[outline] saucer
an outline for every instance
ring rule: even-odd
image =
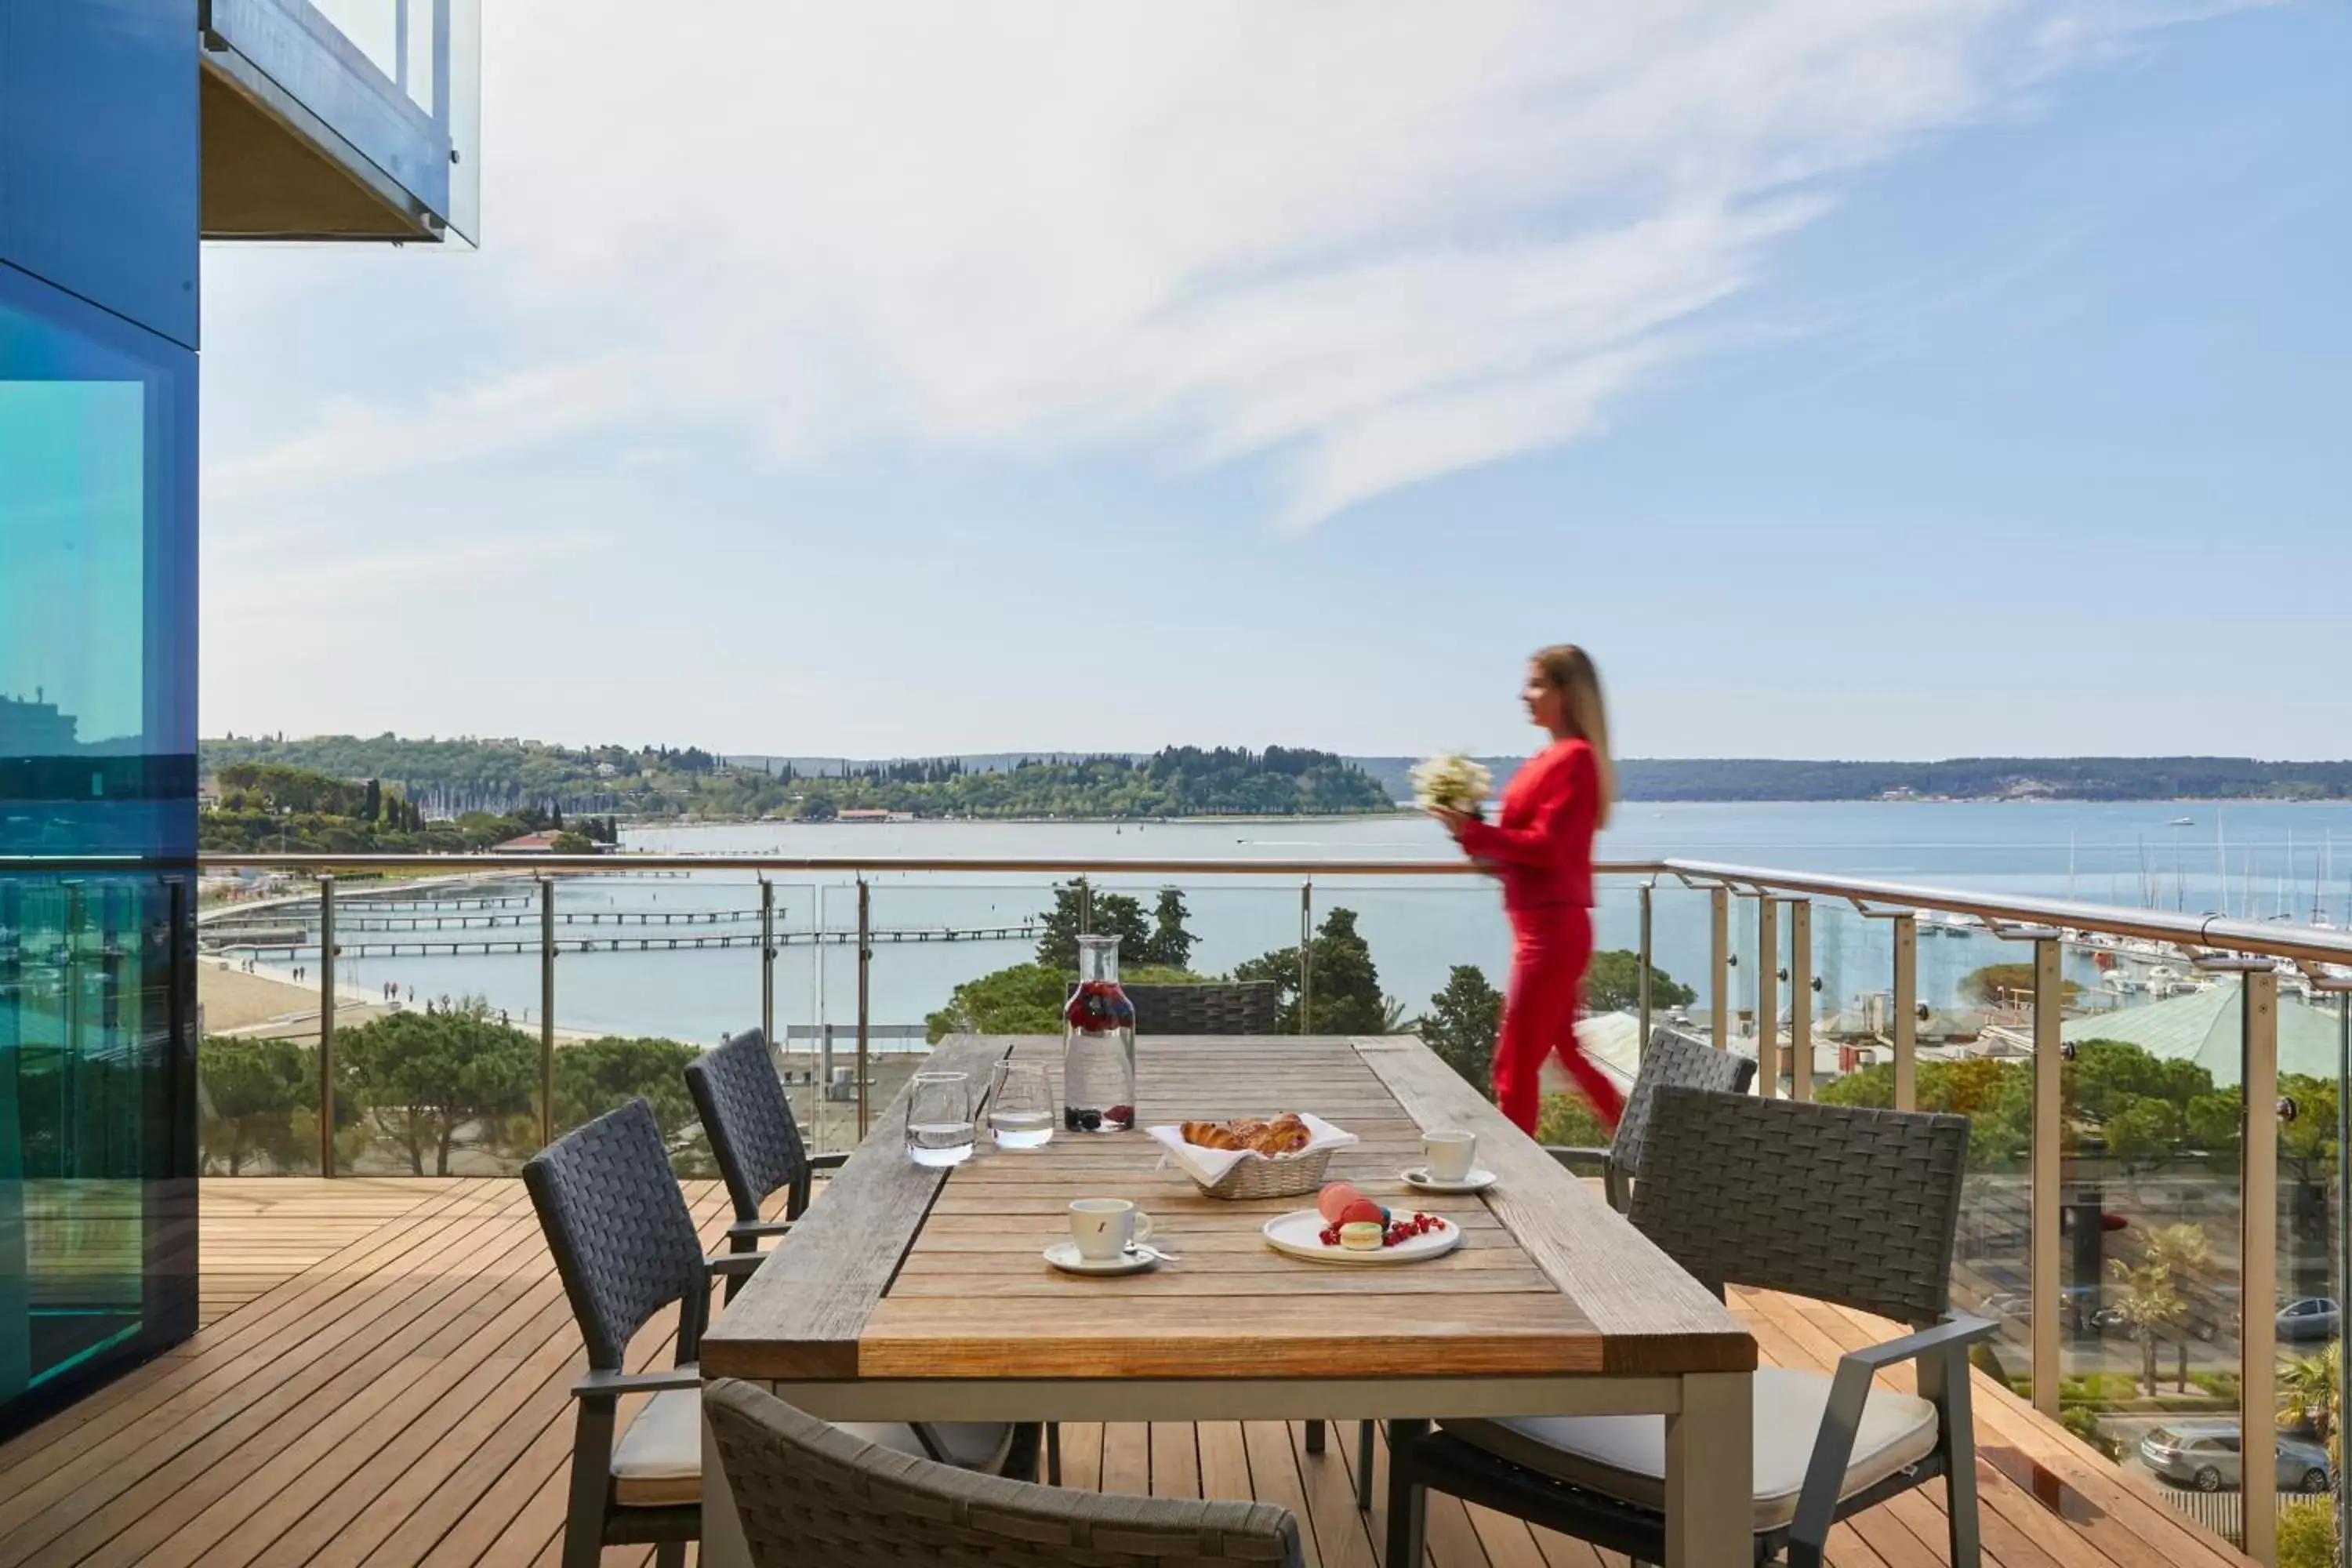
[[[1457,1182],[1442,1182],[1433,1177],[1425,1165],[1408,1168],[1401,1173],[1401,1178],[1406,1184],[1418,1190],[1444,1194],[1470,1194],[1482,1191],[1495,1184],[1498,1178],[1493,1171],[1474,1167],[1464,1180]]]
[[[1128,1254],[1104,1260],[1087,1259],[1081,1255],[1074,1242],[1064,1240],[1048,1245],[1043,1251],[1043,1258],[1055,1268],[1072,1274],[1111,1277],[1138,1273],[1153,1268],[1158,1260],[1150,1255]]]

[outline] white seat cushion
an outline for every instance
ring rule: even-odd
[[[614,1449],[613,1465],[614,1501],[625,1508],[692,1505],[700,1502],[702,1450],[698,1390],[669,1390],[656,1394],[628,1425]],[[960,1424],[931,1425],[930,1435],[949,1460],[961,1468],[993,1472],[1001,1470],[1013,1445],[1013,1428],[1008,1424]],[[917,1457],[929,1457],[911,1426],[902,1424],[845,1424],[842,1429],[869,1443]]]
[[[1654,1510],[1663,1510],[1664,1499],[1664,1416],[1643,1415],[1446,1421],[1446,1431],[1504,1459],[1604,1495]],[[1765,1366],[1754,1376],[1754,1519],[1759,1532],[1791,1523],[1830,1394],[1831,1379],[1812,1373]],[[1868,1397],[1840,1497],[1850,1497],[1931,1456],[1938,1439],[1938,1417],[1927,1401],[1874,1386]]]

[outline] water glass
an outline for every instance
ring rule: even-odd
[[[1003,1061],[997,1063],[989,1105],[989,1121],[996,1147],[1006,1151],[1041,1148],[1051,1142],[1055,1118],[1055,1104],[1045,1068],[1043,1063]]]
[[[915,1074],[909,1089],[907,1131],[908,1157],[919,1165],[940,1167],[960,1164],[973,1153],[975,1131],[970,1079],[966,1073],[924,1071]]]

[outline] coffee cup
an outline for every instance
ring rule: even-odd
[[[1457,1130],[1439,1130],[1425,1133],[1423,1139],[1424,1159],[1430,1177],[1434,1181],[1450,1184],[1465,1181],[1473,1169],[1476,1140],[1475,1132]]]
[[[1151,1218],[1129,1201],[1116,1199],[1080,1199],[1068,1205],[1068,1216],[1072,1240],[1081,1257],[1090,1261],[1107,1261],[1119,1258],[1132,1242],[1147,1240],[1152,1233]]]

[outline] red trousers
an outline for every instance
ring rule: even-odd
[[[1491,1074],[1498,1107],[1513,1123],[1533,1135],[1538,1120],[1540,1068],[1555,1049],[1573,1080],[1601,1119],[1613,1130],[1622,1114],[1623,1100],[1612,1079],[1584,1054],[1575,1034],[1580,987],[1594,948],[1591,910],[1572,905],[1510,911],[1516,947]]]

